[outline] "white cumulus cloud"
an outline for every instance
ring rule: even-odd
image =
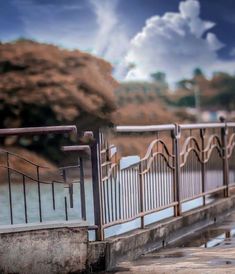
[[[197,67],[201,67],[209,76],[212,71],[222,69],[231,72],[235,71],[234,61],[225,61],[219,60],[217,51],[224,46],[219,40],[214,33],[207,31],[215,26],[215,22],[205,21],[200,18],[200,4],[198,0],[186,0],[179,3],[179,12],[168,12],[161,16],[153,16],[147,20],[143,28],[131,41],[130,46],[125,58],[126,63],[136,65],[127,73],[126,80],[144,79],[148,79],[150,74],[157,71],[165,72],[170,83],[173,83],[184,77],[190,77],[193,70]]]

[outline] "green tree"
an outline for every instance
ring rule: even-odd
[[[217,88],[218,92],[214,97],[212,101],[212,103],[216,104],[224,108],[228,111],[231,111],[235,106],[235,77],[225,73],[219,73],[214,76],[211,82],[212,87]]]
[[[166,78],[166,74],[163,72],[159,72],[161,71],[150,74],[150,76],[154,83],[158,84],[160,87],[160,88],[164,90],[168,88],[168,84]]]
[[[204,77],[204,75],[203,71],[199,68],[195,68],[193,72],[193,78],[200,77],[200,76]]]

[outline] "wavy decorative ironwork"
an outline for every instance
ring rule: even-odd
[[[103,200],[102,202],[103,210],[103,223],[104,227],[123,222],[124,221],[129,221],[139,217],[143,214],[148,214],[159,210],[165,207],[171,206],[174,201],[173,171],[174,169],[174,155],[170,153],[168,147],[162,139],[156,139],[152,141],[147,149],[145,156],[138,162],[122,169],[120,167],[120,161],[117,161],[117,150],[111,155],[111,149],[103,134],[101,137],[101,171],[102,183],[101,188]]]

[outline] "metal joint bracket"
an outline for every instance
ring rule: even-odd
[[[173,131],[172,132],[172,137],[175,139],[180,139],[181,135],[181,128],[179,124],[175,123],[175,127]]]

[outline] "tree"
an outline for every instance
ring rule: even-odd
[[[219,105],[224,108],[228,111],[231,111],[235,106],[235,76],[232,76],[226,73],[217,73],[213,78],[211,82],[212,87],[217,89],[218,93],[214,96],[213,101],[213,103]]]
[[[204,77],[204,75],[203,71],[199,68],[195,68],[193,72],[193,78],[200,77]]]
[[[152,77],[153,82],[158,84],[161,88],[161,89],[165,89],[164,90],[168,88],[168,84],[166,80],[166,74],[163,72],[159,72],[161,71],[150,74],[151,79]]]
[[[166,83],[166,74],[163,72],[157,72],[153,73],[150,75],[153,81],[155,82]]]
[[[45,126],[67,124],[73,124],[77,125],[80,131],[90,129],[111,123],[111,118],[112,112],[116,109],[114,91],[118,84],[111,76],[112,69],[110,64],[101,59],[94,57],[89,54],[78,51],[71,51],[63,50],[51,45],[37,43],[35,42],[22,40],[14,43],[8,43],[0,44],[0,113],[1,117],[0,128],[13,127]],[[56,135],[53,139],[54,151],[49,151],[53,146],[48,144],[53,141],[49,137],[43,136],[31,144],[24,144],[25,149],[34,149],[54,161],[58,161],[59,157],[56,153],[61,144],[62,140],[60,136]],[[12,145],[17,145],[22,143],[22,137],[18,137]],[[7,143],[6,137],[3,143]]]

